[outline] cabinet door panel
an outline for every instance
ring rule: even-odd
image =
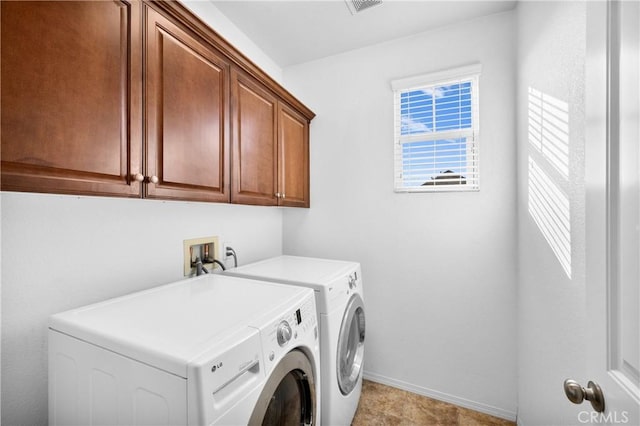
[[[140,6],[139,2],[11,2],[1,3],[2,101],[2,190],[140,196],[140,184],[130,179],[131,173],[139,173],[141,148],[141,101]]]
[[[233,167],[232,202],[248,204],[273,205],[277,204],[276,192],[277,182],[277,140],[276,127],[277,101],[275,97],[260,86],[241,74],[232,72],[232,116],[234,133],[233,140]]]
[[[279,205],[297,207],[309,207],[309,143],[308,138],[309,132],[307,119],[286,106],[281,105],[279,109],[279,137],[278,141],[279,151],[278,173],[280,181],[279,187],[281,193]]]
[[[216,201],[228,201],[226,156],[225,149],[227,134],[225,121],[228,109],[228,64],[219,57],[212,48],[196,40],[176,25],[152,9],[148,9],[147,40],[147,151],[147,176],[156,175],[159,179],[158,184],[148,183],[146,195],[150,197]]]

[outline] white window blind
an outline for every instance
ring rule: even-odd
[[[479,190],[479,145],[478,118],[480,65],[471,66],[415,77],[393,81],[395,118],[394,145],[395,182],[394,187],[397,192],[460,191]]]

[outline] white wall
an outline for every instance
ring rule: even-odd
[[[311,124],[311,209],[284,211],[284,253],[356,260],[363,265],[367,327],[365,371],[368,378],[508,418],[515,418],[516,404],[516,248],[515,38],[514,13],[508,12],[284,69],[284,83],[318,115]],[[397,194],[393,192],[393,99],[390,80],[478,62],[483,66],[481,81],[481,192],[474,193]]]
[[[239,29],[209,0],[179,0],[181,2],[238,50],[244,54],[276,81],[282,82],[282,69],[268,56],[249,38]]]
[[[2,225],[1,227],[2,219],[2,199],[0,196],[0,423],[1,425],[2,413],[2,402],[1,404],[2,396],[2,373],[1,375],[2,367],[1,369],[2,363],[2,279],[1,275],[2,267],[2,246],[5,244],[2,244]]]
[[[585,355],[589,349],[586,344],[588,321],[585,310],[585,254],[584,133],[585,124],[584,105],[584,86],[586,10],[584,2],[520,2],[518,6],[518,200],[519,281],[518,304],[518,424],[529,426],[579,424],[577,413],[590,407],[571,404],[564,395],[562,385],[565,378],[573,378],[585,384],[589,378],[579,376],[587,371]],[[529,197],[534,191],[532,181],[529,177],[529,162],[531,158],[568,201],[570,220],[570,276],[563,268],[552,248],[536,223],[529,211]],[[568,174],[559,172],[552,164],[530,141],[529,126],[535,118],[529,111],[529,88],[540,91],[553,103],[564,107],[568,115],[568,135],[565,129],[559,133],[568,148]],[[564,124],[552,121],[557,112],[550,108],[545,123],[546,131],[558,133]],[[543,193],[550,194],[549,188],[543,188]]]
[[[165,283],[182,279],[183,239],[212,235],[219,235],[222,241],[231,241],[242,263],[280,254],[282,250],[282,213],[279,209],[219,204],[173,202],[10,193],[2,193],[2,315],[2,388],[2,423],[9,425],[25,424],[42,425],[47,424],[47,345],[46,336],[47,318],[50,314]]]
[[[240,261],[244,263],[282,253],[282,210],[274,208],[201,203],[169,202],[145,200],[10,193],[1,194],[2,220],[2,410],[2,425],[47,425],[47,347],[46,334],[47,316],[56,312],[180,279],[183,257],[183,239],[217,234],[222,240],[232,242]],[[277,80],[281,79],[281,70],[219,13],[212,4],[196,2],[188,5],[216,30],[239,47],[244,53]]]

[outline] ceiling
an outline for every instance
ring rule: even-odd
[[[352,15],[344,0],[325,0],[321,1],[303,0],[294,1],[270,0],[255,1],[235,0],[211,0],[214,5],[282,68],[374,44],[430,30],[451,24],[513,9],[517,1],[498,0],[494,1],[472,0],[468,1],[400,0],[383,0],[382,4],[374,6]]]

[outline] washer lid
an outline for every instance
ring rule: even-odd
[[[358,263],[352,262],[315,258],[291,256],[280,256],[269,259],[227,270],[227,274],[246,277],[263,279],[290,284],[301,284],[318,290],[322,289],[337,278],[347,275],[352,272],[358,267]]]
[[[309,294],[312,290],[213,274],[177,282],[54,315],[49,319],[50,328],[186,378],[188,363],[206,350],[210,350],[248,326],[259,328],[268,321],[287,312],[304,296]]]

